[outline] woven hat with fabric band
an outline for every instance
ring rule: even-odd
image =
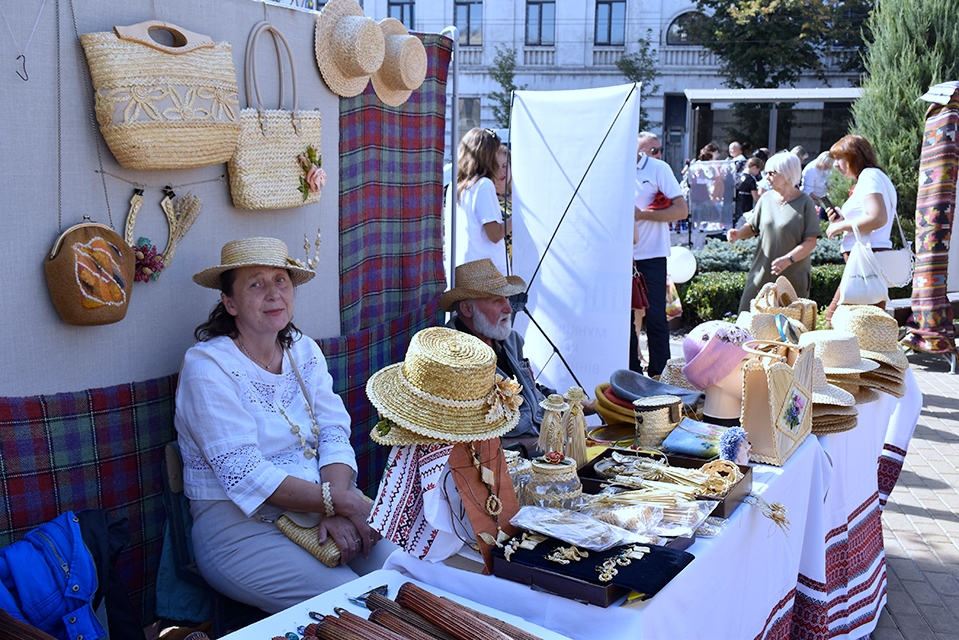
[[[329,0],[317,15],[315,25],[315,55],[320,72],[331,91],[342,97],[354,97],[363,92],[370,80],[371,75],[382,67],[385,51],[385,43],[382,29],[373,19],[365,16],[361,7],[355,0]]]
[[[513,378],[505,380],[496,373],[496,355],[490,347],[473,335],[443,327],[433,327],[421,331],[413,336],[403,362],[386,367],[375,373],[366,384],[367,395],[382,417],[410,432],[443,442],[464,442],[493,439],[510,431],[519,421],[522,398],[519,394],[521,387]],[[382,437],[390,435],[374,428],[373,432]]]
[[[381,101],[390,106],[400,106],[408,100],[413,91],[419,88],[425,79],[428,64],[425,48],[420,39],[409,34],[405,26],[398,19],[386,18],[379,23],[385,42],[385,54],[382,65],[372,76],[372,83],[376,94]]]
[[[878,364],[861,358],[858,340],[855,334],[847,331],[827,330],[810,331],[800,335],[799,346],[815,345],[815,355],[821,358],[825,374],[841,374],[866,372],[877,368]]]
[[[843,407],[850,407],[855,405],[855,397],[850,393],[833,385],[829,384],[820,358],[814,356],[813,379],[813,391],[812,395],[814,405],[829,405]]]
[[[870,360],[890,365],[902,372],[909,367],[909,363],[898,342],[898,322],[882,309],[872,305],[840,305],[833,316],[832,324],[835,329],[848,331],[857,335],[862,356]]]
[[[253,237],[229,241],[221,248],[221,264],[204,270],[194,275],[193,280],[199,285],[214,289],[220,289],[220,277],[223,272],[237,268],[251,266],[262,266],[284,268],[290,273],[293,284],[298,285],[308,282],[315,276],[315,272],[307,267],[303,262],[291,258],[285,243],[278,239],[265,237]]]
[[[523,279],[517,276],[504,276],[496,267],[490,259],[486,258],[458,265],[455,270],[454,287],[442,295],[440,303],[444,311],[452,311],[456,303],[463,300],[480,298],[507,297],[512,296],[525,290],[527,285]]]

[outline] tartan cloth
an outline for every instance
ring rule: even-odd
[[[927,113],[920,160],[916,218],[916,256],[911,304],[913,312],[911,320],[906,325],[907,332],[901,343],[916,350],[934,353],[951,353],[956,351],[952,307],[947,297],[948,255],[956,196],[957,167],[959,167],[959,142],[956,137],[959,126],[959,92],[955,92],[947,104],[932,103]]]
[[[163,486],[160,472],[165,444],[176,437],[173,419],[176,374],[151,380],[77,392],[35,396],[0,398],[0,547],[14,543],[30,530],[69,510],[78,511],[90,508],[105,508],[112,516],[129,519],[131,542],[120,555],[116,568],[144,627],[154,621],[155,588],[165,517],[162,499]]]
[[[355,451],[358,471],[357,485],[364,493],[371,496],[375,495],[390,449],[374,442],[368,435],[379,419],[366,394],[366,381],[378,370],[403,360],[412,336],[421,329],[441,325],[442,317],[438,296],[421,308],[362,331],[348,335],[317,340],[326,358],[329,370],[333,378],[334,391],[340,395],[352,420],[351,442]]]
[[[370,84],[360,96],[340,100],[339,140],[339,228],[341,335],[355,333],[427,304],[445,288],[442,227],[442,168],[444,147],[446,84],[452,41],[441,35],[420,34],[427,52],[428,67],[425,81],[403,106],[392,108],[379,101]]]

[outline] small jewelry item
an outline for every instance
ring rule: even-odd
[[[274,349],[273,354],[269,363],[265,365],[259,360],[253,356],[245,346],[238,334],[237,342],[244,354],[259,366],[269,372],[271,371],[274,362],[276,358],[276,349]]]
[[[519,543],[519,547],[529,550],[533,550],[540,543],[546,540],[548,538],[543,535],[535,533],[524,532],[522,535],[521,542]]]
[[[336,515],[332,499],[330,484],[329,482],[323,482],[321,486],[325,512],[327,517],[332,517]]]

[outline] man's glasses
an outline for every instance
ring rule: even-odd
[[[658,155],[662,152],[663,148],[662,146],[658,147],[653,147],[649,149],[648,155]]]

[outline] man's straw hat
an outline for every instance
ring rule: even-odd
[[[895,319],[883,310],[873,305],[840,305],[833,316],[832,324],[835,329],[852,332],[858,337],[861,353],[864,358],[893,366],[901,372],[909,367],[909,363],[898,342],[898,324]]]
[[[367,396],[383,418],[404,430],[436,441],[447,442],[464,442],[493,439],[507,433],[519,422],[522,387],[512,379],[505,380],[496,373],[496,355],[490,347],[473,335],[443,327],[434,327],[422,330],[413,336],[403,362],[385,367],[371,377],[366,385]],[[395,427],[390,426],[389,430],[374,428],[370,436],[380,442],[386,440]],[[409,444],[423,443],[423,438]]]
[[[316,17],[315,26],[315,55],[320,72],[331,91],[342,97],[354,97],[363,92],[373,73],[380,69],[384,59],[385,43],[382,29],[373,19],[365,16],[361,7],[355,0],[329,0]]]
[[[291,258],[285,243],[278,239],[265,237],[254,237],[229,241],[221,248],[221,264],[204,270],[194,275],[193,280],[202,286],[214,289],[220,289],[220,277],[223,272],[237,268],[251,266],[263,266],[285,268],[290,274],[294,285],[304,284],[315,276],[315,272],[307,267],[303,262]]]
[[[419,88],[425,78],[427,70],[427,57],[425,48],[420,39],[411,35],[400,21],[393,18],[386,18],[379,23],[385,42],[385,53],[382,64],[378,70],[372,74],[372,83],[376,94],[383,103],[393,107],[400,106],[408,100],[412,92]]]
[[[825,374],[840,374],[868,372],[877,368],[878,364],[861,358],[858,340],[855,334],[847,331],[834,330],[827,330],[809,331],[800,335],[799,343],[801,347],[811,344],[815,344],[815,355],[821,358]]]
[[[455,272],[455,287],[444,293],[441,298],[441,307],[447,312],[452,311],[456,303],[466,299],[491,298],[500,296],[508,297],[524,291],[527,285],[519,276],[504,276],[496,267],[490,259],[487,258],[465,263],[456,267]]]

